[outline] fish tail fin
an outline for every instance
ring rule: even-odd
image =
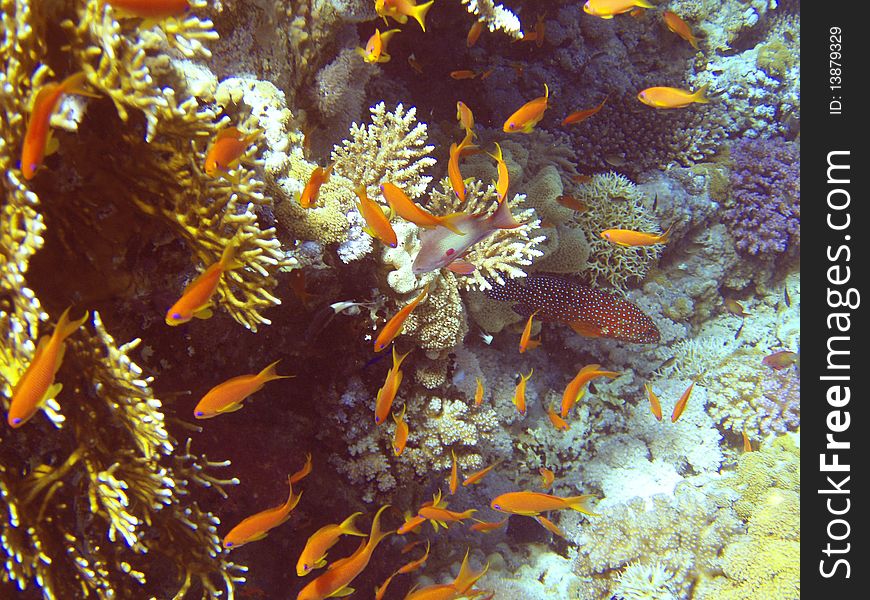
[[[349,535],[365,537],[366,535],[358,530],[354,524],[354,520],[359,516],[363,514],[362,512],[355,512],[342,522],[339,526],[341,533],[345,535]]]
[[[652,4],[646,0],[635,0],[635,1],[634,5],[641,8],[646,8],[648,9],[655,8],[655,5]]]
[[[545,100],[548,100],[549,96],[549,89],[547,84],[545,83],[544,82],[545,94]]]
[[[455,212],[457,213],[452,213],[441,218],[440,225],[459,235],[465,235],[465,232],[462,231],[456,226],[455,221],[461,218],[469,216],[467,212]]]
[[[568,507],[574,510],[590,516],[600,516],[594,512],[589,504],[590,500],[596,499],[595,495],[588,494],[565,498],[565,501]]]
[[[698,90],[692,95],[695,102],[704,104],[711,102],[707,95],[709,85],[705,84]]]
[[[495,154],[487,153],[490,157],[497,161],[501,162],[503,159],[503,154],[500,146],[496,141],[495,143],[495,148],[496,146]]]
[[[513,216],[507,201],[506,199],[501,201],[496,211],[490,218],[491,225],[497,229],[511,229],[519,227],[521,224],[516,221]]]
[[[460,595],[465,595],[474,585],[487,571],[489,567],[488,562],[481,571],[475,571],[471,569],[468,563],[469,551],[467,551],[461,566],[460,571],[452,585]]]
[[[427,31],[426,30],[425,23],[425,18],[427,13],[434,3],[434,0],[430,0],[430,1],[422,5],[418,5],[411,10],[411,15],[420,24],[423,32]]]
[[[274,380],[286,378],[291,378],[296,376],[292,375],[278,375],[276,372],[276,368],[281,359],[279,359],[270,364],[261,371],[258,376],[262,381],[263,383]]]
[[[223,271],[228,271],[241,268],[245,265],[236,258],[239,247],[239,242],[236,240],[232,240],[223,251],[220,261],[220,264]]]
[[[302,496],[303,492],[300,491],[299,493],[294,495],[293,488],[293,483],[291,480],[292,476],[288,478],[288,482],[290,487],[290,491],[286,503],[282,506],[282,510],[289,514],[297,505]]]
[[[99,98],[103,96],[91,90],[87,87],[88,81],[86,73],[80,71],[71,75],[62,81],[60,85],[64,93],[69,94],[81,95],[94,98]]]
[[[387,504],[378,510],[373,519],[371,530],[367,544],[372,552],[376,546],[386,537],[395,532],[391,531],[382,531],[380,527],[380,517],[383,511],[387,509],[391,505]]]
[[[56,334],[61,341],[68,337],[86,322],[89,316],[89,312],[87,312],[80,319],[73,321],[69,321],[69,312],[72,307],[67,307],[58,320],[55,330]]]
[[[670,238],[674,224],[671,224],[664,233],[659,236],[659,243],[663,244],[669,242]]]

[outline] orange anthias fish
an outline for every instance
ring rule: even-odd
[[[680,37],[690,43],[694,49],[699,50],[697,39],[693,34],[688,24],[680,17],[674,13],[666,9],[663,14],[663,19],[669,30],[675,33]]]
[[[457,490],[459,485],[458,476],[458,468],[457,461],[454,450],[451,449],[452,462],[451,473],[449,479],[449,485],[450,495],[454,495]]]
[[[395,456],[400,456],[405,448],[409,434],[409,427],[404,418],[407,406],[406,403],[397,417],[395,413],[392,414],[394,420],[396,424],[396,428],[393,439],[392,445]]]
[[[751,316],[750,313],[746,313],[744,307],[740,303],[740,302],[732,298],[723,298],[724,304],[729,313],[742,318],[744,317]]]
[[[684,411],[693,389],[695,382],[692,382],[678,400],[673,410],[671,418],[672,423],[676,422]]]
[[[450,145],[448,167],[448,176],[454,192],[459,200],[465,201],[466,195],[465,181],[463,179],[460,170],[459,161],[466,147],[475,147],[470,145],[472,137],[472,133],[466,130],[466,135],[458,145],[454,143]]]
[[[217,289],[222,275],[227,271],[242,268],[243,264],[234,257],[238,248],[236,242],[230,242],[224,251],[219,262],[210,266],[187,286],[179,299],[166,313],[165,321],[167,325],[176,326],[189,321],[193,318],[206,319],[212,317],[212,297]]]
[[[180,16],[190,10],[189,0],[104,0],[104,2],[114,8],[119,9],[124,13],[131,16],[149,19],[162,19],[170,17]]]
[[[475,398],[474,400],[475,406],[480,406],[483,401],[485,392],[483,383],[479,377],[476,380],[476,385]]]
[[[309,474],[311,473],[313,467],[312,454],[307,452],[306,457],[306,461],[301,469],[290,476],[289,480],[292,485],[303,479]]]
[[[492,500],[490,508],[502,512],[527,516],[537,516],[541,513],[553,510],[572,509],[590,516],[598,516],[587,503],[596,497],[592,495],[583,495],[563,498],[547,494],[528,491],[520,491],[503,494]]]
[[[561,195],[557,197],[557,203],[562,206],[578,212],[584,212],[588,210],[588,205],[581,200],[569,195]]]
[[[447,510],[447,502],[442,500],[442,495],[440,489],[435,495],[431,504],[428,502],[422,506],[418,512],[418,516],[428,520],[432,523],[433,528],[437,531],[439,526],[447,528],[447,522],[460,522],[471,517],[473,513],[478,511],[475,509],[470,509],[463,512],[458,512]]]
[[[522,333],[519,345],[519,352],[523,353],[527,350],[535,349],[540,346],[541,342],[540,340],[530,340],[533,321],[534,316],[540,311],[537,310],[530,315]]]
[[[593,108],[576,111],[568,115],[562,122],[563,126],[571,124],[580,123],[598,112],[602,109],[609,96],[607,96],[600,104]]]
[[[537,98],[526,103],[511,115],[505,122],[502,130],[507,133],[519,132],[526,133],[531,133],[537,123],[541,121],[545,111],[548,107],[548,86],[544,83],[545,95]]]
[[[619,372],[604,371],[600,370],[601,364],[591,364],[583,367],[566,387],[563,394],[561,406],[561,413],[562,418],[566,418],[571,409],[582,397],[585,392],[585,386],[593,379],[604,376],[612,379],[619,376]]]
[[[360,545],[359,549],[350,556],[339,560],[330,565],[327,571],[312,581],[299,592],[296,600],[325,600],[326,598],[346,596],[353,592],[349,585],[367,566],[377,546],[382,540],[393,532],[380,530],[380,515],[390,505],[384,505],[376,514],[373,520],[370,534],[367,541]]]
[[[379,352],[385,349],[401,331],[405,321],[410,314],[425,297],[428,293],[430,283],[427,283],[419,295],[412,301],[397,312],[386,324],[381,330],[376,339],[374,345],[374,351]]]
[[[383,600],[383,599],[390,584],[397,574],[396,571],[387,577],[387,579],[379,586],[375,586],[375,600]]]
[[[489,563],[480,571],[475,572],[469,567],[468,560],[468,550],[461,566],[460,571],[456,578],[452,583],[446,584],[436,584],[413,590],[406,595],[404,600],[451,600],[462,597],[469,597],[473,594],[469,593],[478,580],[488,571]]]
[[[239,173],[229,173],[238,166],[240,159],[247,149],[261,134],[261,130],[255,130],[247,135],[234,127],[228,127],[218,132],[214,141],[206,154],[204,169],[207,175],[211,177],[222,176],[232,183],[239,184]]]
[[[477,135],[473,132],[474,124],[474,118],[471,110],[463,101],[457,101],[457,119],[461,127],[465,130],[467,135],[475,136]]]
[[[562,431],[567,431],[570,427],[569,423],[558,414],[553,408],[552,404],[547,406],[547,414],[551,422],[556,429]]]
[[[654,392],[649,384],[644,384],[645,389],[649,400],[651,412],[658,421],[661,421],[662,417],[662,412],[660,403],[658,398]]]
[[[763,358],[761,362],[764,365],[776,370],[780,370],[794,365],[799,359],[799,355],[793,351],[785,350],[780,350]]]
[[[450,77],[456,80],[463,80],[474,79],[477,75],[477,73],[471,70],[455,70],[450,72]]]
[[[489,533],[504,526],[508,522],[509,518],[508,516],[504,520],[497,522],[491,522],[483,521],[476,519],[472,519],[477,522],[469,527],[471,530],[483,533]]]
[[[42,86],[33,100],[22,149],[20,164],[23,176],[28,180],[33,179],[45,156],[54,153],[58,147],[57,139],[53,137],[50,122],[51,116],[57,108],[63,96],[67,94],[82,95],[92,97],[101,97],[85,87],[87,81],[85,73],[79,71],[60,82],[51,82]]]
[[[318,166],[314,168],[307,183],[299,197],[299,204],[304,208],[308,209],[316,202],[322,185],[328,181],[334,166],[334,162],[325,168]]]
[[[401,567],[396,572],[396,574],[406,574],[417,570],[423,566],[428,559],[430,548],[430,543],[427,538],[426,549],[423,555],[418,559],[407,563]]]
[[[223,540],[223,548],[237,548],[247,543],[263,539],[270,530],[280,525],[288,520],[292,511],[298,503],[302,494],[294,495],[291,482],[289,496],[284,504],[261,512],[246,518],[230,530]]]
[[[247,397],[261,389],[269,381],[293,377],[288,375],[284,376],[276,374],[275,369],[279,361],[275,361],[257,374],[242,375],[230,379],[214,387],[204,395],[194,409],[194,417],[198,419],[211,418],[224,413],[233,412],[242,408],[242,403]]]
[[[366,63],[384,63],[390,61],[391,57],[387,52],[387,46],[391,38],[401,30],[393,29],[381,33],[377,28],[367,42],[365,48],[356,48],[357,53],[361,55]]]
[[[507,195],[509,187],[509,173],[505,163],[500,145],[495,142],[496,150],[496,154],[489,154],[489,156],[497,161],[497,172],[498,178],[495,184],[499,202],[503,202]]]
[[[14,386],[7,419],[9,425],[14,428],[18,428],[28,421],[42,406],[50,398],[54,398],[62,390],[62,385],[53,381],[61,365],[65,349],[65,340],[81,326],[90,317],[88,312],[78,320],[69,322],[69,306],[62,314],[51,336],[42,336],[39,341],[32,360],[27,368]]]
[[[441,226],[461,235],[462,233],[453,225],[451,221],[467,214],[461,212],[442,217],[429,213],[408,197],[400,187],[388,182],[380,184],[380,189],[387,202],[394,212],[404,219],[422,228],[433,228]]]
[[[512,400],[520,414],[525,415],[527,409],[525,395],[527,382],[533,373],[533,368],[528,375],[524,375],[520,374],[520,380],[516,387],[514,396]]]
[[[507,279],[503,285],[495,285],[484,293],[491,299],[513,303],[514,311],[526,317],[539,308],[538,320],[565,323],[578,333],[590,337],[603,337],[638,343],[654,343],[660,341],[660,334],[654,322],[635,305],[615,293],[581,284],[568,278],[552,275],[529,274],[520,284],[518,279]]]
[[[476,484],[480,482],[488,473],[503,461],[499,460],[491,465],[472,474],[465,478],[465,479],[461,485],[466,486]]]
[[[385,244],[392,248],[397,246],[397,237],[393,229],[390,224],[389,218],[385,215],[383,209],[375,202],[368,197],[365,185],[361,184],[354,190],[359,199],[357,206],[358,210],[365,220],[367,225],[363,230],[372,237],[380,240]]]
[[[651,87],[641,91],[637,97],[643,103],[654,108],[661,109],[669,109],[682,108],[694,103],[698,103],[705,104],[710,102],[706,95],[707,91],[707,86],[705,85],[695,92],[691,92],[683,89],[668,87]]]
[[[474,46],[478,40],[482,32],[483,28],[483,23],[480,21],[476,21],[470,28],[468,32],[466,40],[466,45],[468,49]]]
[[[555,477],[555,475],[553,471],[545,467],[540,467],[539,472],[542,478],[541,488],[546,490],[552,487]]]
[[[406,554],[412,550],[418,545],[422,544],[424,542],[421,540],[418,540],[407,543],[400,549],[400,554]],[[428,545],[428,538],[427,543]]]
[[[611,19],[616,15],[632,11],[635,7],[646,8],[654,8],[654,6],[645,0],[587,0],[583,7],[585,13],[605,19]]]
[[[673,225],[663,233],[659,234],[647,233],[621,229],[611,229],[605,230],[600,233],[600,237],[618,245],[625,247],[648,246],[668,243]]]
[[[408,55],[407,61],[409,65],[418,75],[422,75],[424,72],[422,64],[417,60],[414,54]]]
[[[383,17],[386,23],[386,17],[389,17],[402,24],[406,23],[409,17],[414,18],[420,25],[423,31],[426,32],[425,23],[425,17],[435,0],[433,0],[421,5],[417,5],[415,0],[375,0],[375,10],[378,16]]]
[[[375,420],[376,426],[384,423],[388,414],[390,414],[392,404],[394,400],[403,377],[402,371],[400,370],[401,364],[411,350],[399,357],[394,346],[392,351],[393,365],[387,374],[384,385],[378,391],[375,406]]]
[[[329,524],[322,527],[309,537],[296,565],[297,576],[303,577],[315,569],[319,569],[326,565],[326,556],[329,549],[337,543],[342,535],[348,535],[365,537],[365,534],[355,529],[354,520],[363,512],[355,512],[339,524]]]
[[[743,444],[743,448],[744,452],[751,452],[753,451],[750,439],[746,433],[745,428],[742,432]]]

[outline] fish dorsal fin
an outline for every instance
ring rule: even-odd
[[[228,138],[236,139],[237,140],[241,138],[241,132],[235,127],[228,127],[223,129],[218,132],[215,139],[216,141]]]

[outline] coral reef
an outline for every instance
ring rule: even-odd
[[[796,257],[800,250],[800,152],[798,143],[774,138],[766,140],[741,139],[734,142],[731,147],[730,156],[733,166],[731,170],[731,192],[722,217],[735,239],[738,250],[749,255],[772,258],[783,254],[787,257]]]
[[[514,38],[521,39],[523,36],[519,19],[510,11],[500,4],[496,4],[493,0],[461,0],[466,7],[469,13],[476,15],[487,26],[490,31],[501,30]]]

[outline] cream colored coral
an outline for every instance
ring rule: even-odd
[[[516,39],[522,39],[523,35],[518,17],[500,4],[496,4],[493,0],[461,0],[468,12],[478,16],[479,20],[486,24],[490,31],[501,30]]]
[[[427,136],[427,124],[416,122],[416,108],[412,107],[406,110],[402,104],[398,104],[394,112],[387,112],[385,104],[381,102],[370,108],[372,123],[366,126],[354,123],[351,127],[350,137],[334,148],[331,159],[335,162],[335,171],[353,182],[354,186],[365,185],[370,196],[374,198],[378,192],[377,186],[383,182],[391,182],[401,188],[412,200],[424,194],[432,177],[424,175],[424,171],[435,164],[435,160],[428,155],[434,148],[426,144]]]
[[[458,288],[456,276],[447,272],[436,277],[429,290],[428,298],[411,313],[406,321],[403,335],[409,336],[421,349],[438,354],[460,344],[468,331],[467,320]]]

